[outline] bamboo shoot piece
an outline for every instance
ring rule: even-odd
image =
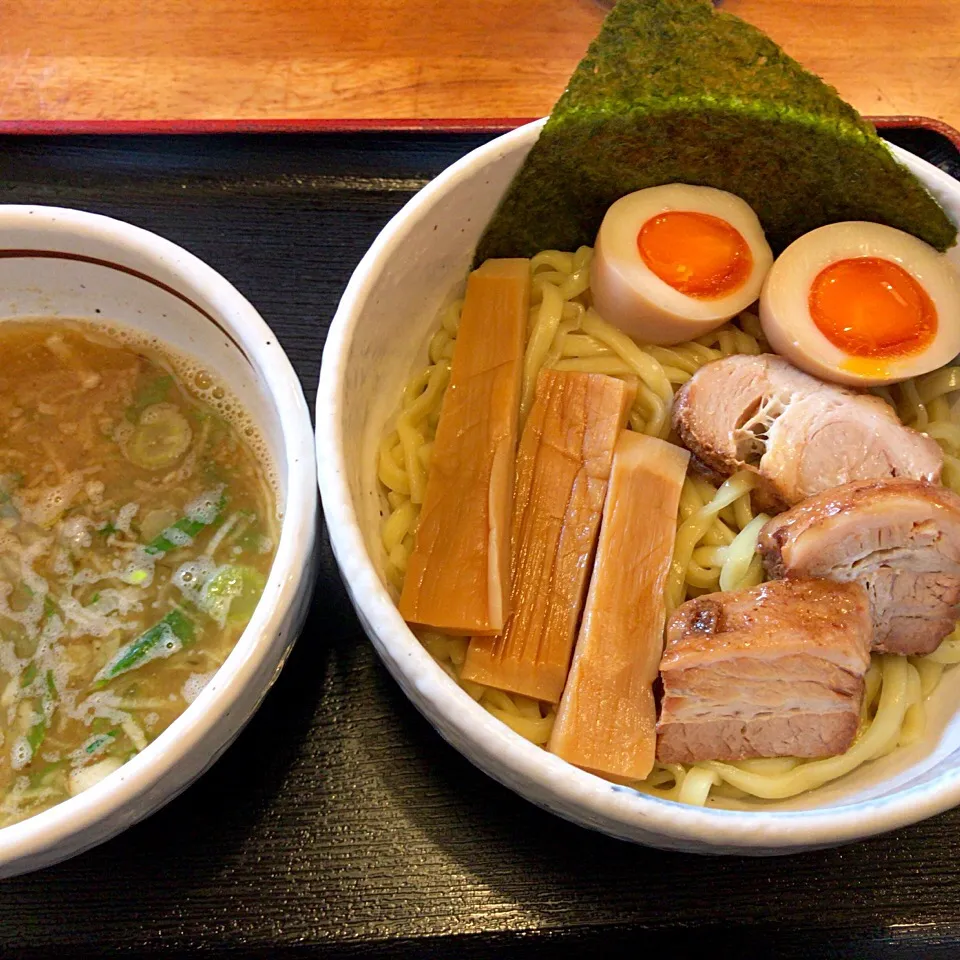
[[[512,534],[511,615],[501,636],[472,638],[462,672],[464,679],[554,703],[560,700],[567,674],[606,493],[614,449],[635,394],[636,386],[604,375],[544,370],[539,374],[534,401],[519,445]]]
[[[662,653],[666,613],[665,583],[673,554],[680,494],[690,456],[687,451],[659,439],[624,431],[616,447],[591,582],[570,672],[547,749],[571,763],[614,780],[644,779],[654,764],[656,745],[656,711],[653,690]]]
[[[450,382],[442,405],[414,547],[408,565],[398,609],[407,621],[452,634],[497,634],[504,627],[509,593],[510,529],[522,370],[531,285],[530,264],[528,259],[488,260],[469,276],[453,357]]]

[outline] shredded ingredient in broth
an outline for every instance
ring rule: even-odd
[[[200,399],[213,385],[205,372],[182,378],[173,362],[153,347],[118,340],[80,323],[56,319],[0,323],[0,586],[0,827],[21,820],[95,784],[143,749],[186,709],[230,652],[253,613],[273,560],[277,518],[276,498],[266,470],[254,451],[248,424],[223,415],[224,406]]]
[[[521,427],[532,402],[537,375],[543,368],[584,371],[640,381],[628,421],[630,430],[669,440],[673,392],[706,363],[728,355],[769,353],[757,316],[748,312],[697,340],[669,347],[641,346],[603,320],[590,305],[589,270],[593,249],[582,246],[577,252],[543,251],[531,260],[533,283],[521,405]],[[791,797],[825,784],[922,736],[925,720],[924,700],[938,684],[945,668],[960,662],[960,631],[953,632],[930,656],[909,658],[875,654],[868,672],[857,739],[845,754],[820,760],[777,758],[725,763],[710,761],[689,765],[657,763],[648,778],[631,785],[653,795],[692,804],[741,807]],[[759,584],[765,578],[755,544],[768,515],[755,514],[750,500],[754,477],[742,470],[717,488],[689,471],[680,496],[676,545],[666,589],[668,613],[687,599],[718,590],[739,590]],[[384,432],[378,458],[386,580],[398,591],[402,588],[407,560],[413,547],[419,507],[411,498],[411,464],[424,484],[457,334],[461,301],[444,310],[428,348],[429,365],[406,385],[395,427]],[[935,438],[944,452],[943,483],[960,494],[960,367],[948,367],[874,392],[893,406],[902,422]],[[421,642],[449,675],[488,711],[530,741],[543,746],[549,740],[556,713],[553,705],[461,679],[469,638],[420,631]]]

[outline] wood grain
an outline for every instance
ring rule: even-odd
[[[731,958],[952,958],[960,955],[960,809],[867,843],[779,859],[705,858],[660,852],[611,840],[549,816],[484,776],[443,741],[404,698],[362,634],[322,536],[319,583],[309,621],[275,687],[240,738],[198,782],[156,815],[107,844],[62,865],[0,884],[0,956],[42,960],[52,957],[383,958],[418,960],[648,956]],[[378,134],[348,137],[0,137],[0,202],[45,202],[80,207],[130,220],[186,246],[238,285],[270,323],[297,368],[312,408],[325,332],[350,272],[382,225],[417,188],[481,139]],[[896,140],[946,163],[936,136],[916,133]]]
[[[303,118],[349,119],[524,118],[546,114],[600,23],[604,10],[597,0],[249,0],[71,0],[24,0],[4,4],[0,46],[0,120],[120,120]],[[763,28],[801,62],[836,86],[860,111],[870,115],[921,114],[960,126],[960,3],[953,0],[726,0],[724,7]]]

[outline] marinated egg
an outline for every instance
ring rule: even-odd
[[[934,370],[960,354],[960,275],[944,254],[911,235],[880,224],[856,221],[831,224],[809,232],[794,242],[776,259],[761,292],[760,315],[764,333],[772,348],[802,370],[826,380],[861,387],[888,384]]]
[[[756,301],[773,259],[758,219],[747,203],[733,194],[713,188],[680,184],[670,184],[630,193],[609,207],[598,233],[591,270],[591,284],[594,306],[602,317],[642,343],[671,344],[693,339],[714,329]]]

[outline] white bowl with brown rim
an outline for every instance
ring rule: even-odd
[[[258,607],[232,652],[199,695],[171,725],[143,750],[104,780],[56,806],[0,830],[0,878],[53,864],[110,838],[151,813],[185,789],[217,759],[252,716],[278,674],[304,620],[313,585],[316,500],[313,437],[309,414],[298,378],[274,334],[249,302],[223,277],[188,251],[150,232],[121,221],[81,211],[38,206],[0,205],[0,322],[18,318],[63,317],[131,328],[192,359],[229,387],[256,424],[268,448],[276,472],[282,524],[272,569]]]

